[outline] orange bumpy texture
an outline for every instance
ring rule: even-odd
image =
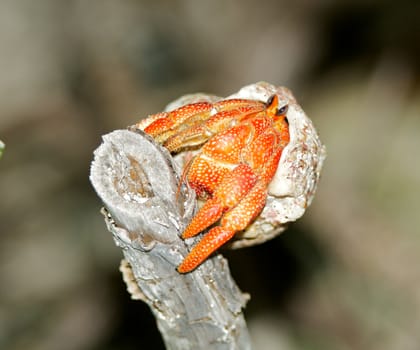
[[[170,112],[165,112],[153,115],[136,125],[174,153],[186,148],[201,147],[197,155],[185,166],[183,177],[196,192],[198,197],[207,200],[182,234],[183,239],[194,236],[215,224],[192,249],[177,269],[181,273],[186,273],[196,268],[211,254],[234,236],[236,232],[243,230],[258,216],[264,207],[267,195],[267,188],[276,171],[283,150],[289,141],[289,130],[287,118],[287,106],[279,106],[278,98],[275,94],[266,102],[252,100],[236,99],[223,100],[215,103],[202,102],[187,105]]]

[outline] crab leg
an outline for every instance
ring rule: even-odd
[[[206,202],[189,224],[182,235],[183,239],[193,237],[217,221],[221,217],[223,213],[235,206],[247,194],[257,181],[257,178],[252,169],[247,164],[240,164],[230,173],[226,175],[218,187],[217,187],[213,197]]]
[[[237,109],[252,109],[260,111],[264,110],[265,105],[259,101],[240,99],[225,100],[212,104],[208,102],[199,102],[183,106],[170,112],[164,112],[149,116],[145,121],[139,122],[136,126],[155,138],[156,141],[163,143],[171,137],[186,129],[196,126],[206,121],[212,116],[220,112],[227,111],[233,111]],[[241,113],[248,114],[245,110]]]
[[[177,268],[178,273],[185,273],[189,272],[193,270],[197,267],[210,255],[217,249],[234,236],[235,231],[222,228],[221,226],[217,226],[208,232],[197,245],[196,244],[178,267]]]
[[[191,117],[207,119],[210,114],[211,109],[214,108],[212,104],[205,102],[201,102],[184,106],[174,111],[166,113],[161,117],[155,120],[143,130],[153,137],[159,142],[163,142],[173,134],[176,133],[176,128],[186,122]]]
[[[170,152],[175,152],[184,147],[196,146],[204,143],[211,137],[239,123],[244,118],[248,118],[255,115],[263,110],[263,105],[259,104],[239,108],[232,110],[224,110],[212,116],[207,120],[196,125],[193,124],[192,126],[177,133],[170,137],[165,141],[164,145]]]
[[[264,207],[267,194],[267,186],[260,180],[252,189],[238,204],[224,215],[221,221],[221,226],[216,226],[206,233],[200,241],[196,244],[178,267],[177,270],[181,273],[186,273],[191,271],[201,264],[205,259],[234,236],[236,232],[245,229],[248,225],[261,211]]]

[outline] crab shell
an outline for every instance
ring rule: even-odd
[[[237,92],[224,99],[239,98],[267,101],[270,96],[277,94],[279,98],[279,105],[288,105],[287,117],[289,122],[290,142],[284,149],[275,175],[268,188],[268,195],[265,207],[261,213],[251,224],[247,229],[236,234],[233,240],[226,245],[232,248],[240,248],[262,243],[276,236],[285,230],[289,222],[295,221],[303,215],[306,209],[312,202],[320,176],[321,169],[326,155],[326,148],[321,142],[313,124],[299,105],[290,90],[284,87],[277,87],[265,82],[259,82],[242,88]],[[166,107],[165,111],[170,111],[187,104],[204,101],[215,102],[225,98],[198,93],[183,96],[172,102]],[[176,162],[182,167],[188,158],[187,153],[192,151],[179,152],[175,157]]]

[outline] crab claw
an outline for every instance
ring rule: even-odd
[[[184,259],[177,269],[178,273],[187,273],[193,270],[201,264],[205,259],[226,242],[231,239],[235,235],[235,231],[221,227],[222,226],[217,226],[210,230],[201,240],[190,252]]]
[[[255,185],[237,205],[225,213],[221,220],[221,225],[213,228],[203,236],[203,238],[196,244],[178,267],[177,270],[181,273],[187,273],[193,270],[197,267],[209,256],[234,236],[236,232],[240,231],[246,228],[249,224],[261,211],[264,207],[267,194],[267,186],[262,181],[258,181]]]
[[[188,238],[193,237],[219,220],[223,213],[237,205],[246,195],[255,184],[257,182],[257,178],[252,169],[247,164],[240,164],[230,173],[226,175],[214,193],[212,198],[207,201],[192,220],[183,233],[182,238]]]

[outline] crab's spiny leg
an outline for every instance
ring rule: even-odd
[[[215,191],[213,197],[207,201],[192,220],[185,230],[182,235],[183,238],[193,237],[217,221],[225,211],[235,206],[247,194],[257,181],[254,171],[246,164],[239,164],[234,170],[226,175]]]
[[[242,150],[246,145],[254,132],[253,126],[249,124],[240,124],[212,137],[202,148],[202,154],[209,157],[216,162],[224,162],[233,164],[237,164],[239,161],[239,156]]]
[[[149,116],[145,122],[141,122],[136,124],[148,134],[155,138],[158,142],[163,143],[170,137],[178,132],[205,121],[218,112],[232,110],[244,107],[248,108],[254,106],[257,108],[263,109],[264,105],[262,102],[242,99],[231,99],[217,102],[213,104],[206,102],[199,102],[183,106],[170,112],[163,113],[159,113],[157,118],[156,115]]]
[[[288,130],[282,132],[280,140],[276,147],[273,151],[271,156],[266,162],[264,167],[262,167],[258,173],[258,176],[261,181],[265,182],[267,186],[273,178],[277,170],[284,147],[288,144],[289,140],[289,135]]]
[[[259,181],[252,189],[236,206],[225,214],[221,221],[221,226],[216,226],[206,233],[200,241],[196,244],[178,267],[177,270],[181,273],[186,273],[191,271],[201,264],[205,259],[233,237],[236,232],[242,230],[260,213],[264,206],[267,194],[266,185]]]
[[[259,135],[252,143],[248,144],[246,148],[242,151],[241,156],[244,162],[245,162],[258,172],[263,168],[267,166],[267,163],[272,156],[273,151],[276,147],[277,142],[279,137],[276,133],[269,130]]]
[[[137,123],[134,125],[136,129],[139,129],[144,131],[146,128],[157,120],[162,118],[166,118],[167,117],[169,113],[167,112],[162,112],[151,115],[150,115],[146,118],[141,120]]]
[[[189,117],[202,113],[209,113],[212,108],[212,104],[205,102],[200,102],[198,103],[190,104],[179,108],[173,111],[167,113],[165,117],[155,120],[143,130],[153,137],[157,137],[161,134],[170,130],[185,122]]]
[[[208,195],[212,195],[219,184],[225,176],[227,174],[232,171],[235,165],[222,163],[221,162],[215,163],[205,155],[201,155],[194,158],[190,165],[186,175],[182,178],[187,178],[191,188],[193,188],[199,198],[204,198]]]
[[[228,99],[226,100],[222,100],[217,102],[213,104],[214,107],[218,112],[227,110],[231,110],[243,107],[256,107],[262,109],[266,108],[266,104],[260,101],[255,100],[241,99]]]
[[[183,147],[196,146],[203,143],[220,130],[223,130],[228,128],[239,114],[239,110],[235,110],[233,111],[226,111],[220,112],[211,117],[206,121],[199,123],[193,124],[189,127],[176,133],[167,140],[164,145],[169,151],[175,152]],[[210,128],[212,124],[216,123],[212,121],[220,122],[214,128]],[[206,126],[210,123],[210,127]]]
[[[212,198],[207,200],[196,215],[192,220],[183,233],[182,236],[183,239],[190,238],[196,235],[220,219],[220,218],[226,209],[225,207],[218,198]]]
[[[258,216],[264,207],[267,195],[267,186],[264,181],[259,180],[254,186],[238,204],[230,210],[225,213],[222,218],[220,223],[221,227],[228,230],[239,231],[244,230],[254,218]]]
[[[252,117],[264,110],[263,107],[260,103],[259,105],[253,105],[239,108],[232,110],[225,110],[217,113],[209,118],[209,119],[195,124],[191,123],[192,125],[187,128],[176,133],[165,141],[164,145],[170,152],[175,152],[184,147],[198,146],[204,143],[213,136],[239,123],[243,119]]]
[[[209,231],[201,240],[196,246],[194,246],[190,252],[178,267],[177,269],[179,273],[186,273],[191,271],[201,264],[206,258],[226,242],[231,239],[234,235],[236,231],[224,229],[222,227],[218,226]]]

